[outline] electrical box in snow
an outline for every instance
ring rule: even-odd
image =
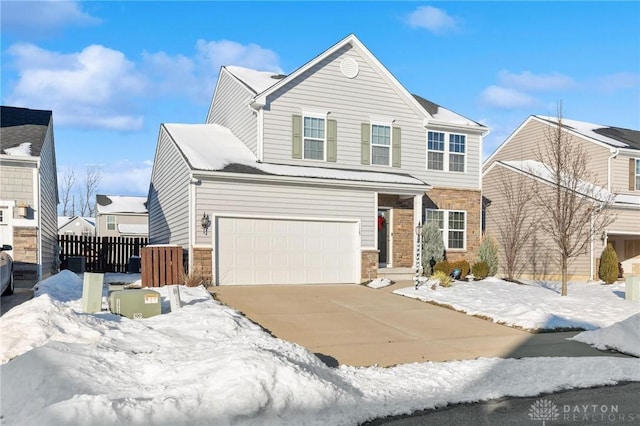
[[[160,295],[157,291],[145,289],[127,289],[111,292],[109,296],[109,308],[112,313],[124,316],[133,319],[139,319],[146,318],[161,314],[161,299]]]
[[[82,304],[83,311],[89,313],[101,312],[102,308],[102,303],[103,281],[104,274],[98,273],[90,273],[86,272],[83,277]]]
[[[170,286],[164,286],[169,289],[168,290],[170,304],[171,312],[175,312],[181,308],[181,302],[179,290],[179,286],[177,285],[172,285]]]

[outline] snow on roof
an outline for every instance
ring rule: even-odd
[[[70,221],[71,217],[67,216],[58,216],[57,218],[58,228],[60,228],[65,225]]]
[[[146,213],[148,212],[145,204],[147,200],[146,197],[130,196],[96,195],[96,206],[98,213]]]
[[[280,75],[272,72],[260,71],[254,70],[237,66],[225,66],[226,70],[251,88],[256,94],[264,91],[278,82],[281,78],[275,78]]]
[[[148,235],[148,224],[117,224],[118,230],[121,234],[132,235]]]
[[[562,123],[564,127],[569,127],[578,133],[590,138],[614,147],[625,148],[631,148],[631,145],[615,139],[607,137],[595,131],[599,129],[607,129],[612,127],[603,125],[580,121],[562,118]],[[558,122],[558,118],[556,117],[535,115],[540,119],[551,122],[556,123]]]
[[[27,142],[23,143],[19,145],[11,148],[4,149],[4,153],[8,155],[17,156],[31,156],[32,154],[31,147],[31,143]]]
[[[469,126],[480,126],[478,123],[454,112],[440,106],[438,106],[438,112],[435,114],[433,114],[433,117],[438,120],[448,122],[453,124],[457,124]]]
[[[617,204],[627,204],[640,206],[640,196],[617,194],[613,194],[606,189],[585,181],[580,181],[577,185],[577,191],[583,195],[602,201],[610,200]],[[551,168],[540,162],[533,160],[513,160],[511,161],[500,161],[498,162],[532,175],[549,182],[555,181]]]
[[[422,185],[427,185],[423,181],[408,175],[388,173],[333,169],[329,168],[282,165],[257,162],[256,158],[249,148],[228,129],[222,126],[214,124],[163,124],[194,169],[210,171],[219,171],[230,165],[238,164],[251,167],[256,170],[267,174],[283,176],[321,178],[343,180],[365,181],[385,183]]]

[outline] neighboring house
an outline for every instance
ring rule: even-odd
[[[37,281],[57,272],[57,214],[58,196],[53,124],[51,111],[2,106],[0,121],[0,243],[13,245],[12,255],[14,260],[14,277],[19,280]]]
[[[232,66],[221,67],[206,124],[163,124],[160,128],[149,194],[150,244],[178,244],[188,251],[190,271],[211,276],[216,284],[358,283],[380,275],[398,272],[412,276],[416,261],[416,226],[426,220],[435,221],[443,231],[448,258],[476,260],[481,233],[481,145],[488,128],[408,92],[354,35],[350,35],[287,76]]]
[[[147,201],[146,197],[128,196],[96,195],[96,236],[101,237],[148,237],[148,220]]]
[[[599,258],[605,245],[611,242],[626,273],[640,274],[640,131],[582,122],[562,118],[563,131],[573,140],[580,143],[587,155],[588,161],[587,169],[595,175],[590,183],[616,195],[611,210],[616,220],[602,233],[593,236],[589,248],[569,265],[570,279],[577,280],[597,279]],[[549,130],[558,127],[558,118],[533,115],[526,119],[485,162],[483,170],[483,194],[487,205],[486,232],[497,236],[497,217],[506,200],[497,183],[505,177],[514,182],[521,178],[530,185],[535,181],[551,184],[552,180],[545,176],[537,155],[538,150],[550,142]],[[521,273],[520,278],[558,279],[559,267],[555,266],[549,238],[537,231],[536,236],[525,244],[524,255],[527,260]]]
[[[82,217],[77,215],[72,217],[64,216],[58,216],[58,235],[92,236],[95,236],[95,219],[90,217]]]

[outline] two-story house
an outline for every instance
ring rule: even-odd
[[[576,280],[597,279],[600,254],[608,242],[614,246],[625,273],[640,274],[640,131],[571,120],[562,118],[562,129],[568,139],[581,145],[588,160],[587,170],[593,175],[591,184],[615,195],[610,212],[615,219],[604,232],[591,236],[591,241],[583,253],[573,260],[568,269],[569,279]],[[500,179],[508,179],[513,182],[520,180],[531,186],[534,181],[552,185],[551,181],[540,174],[538,151],[554,140],[548,137],[550,129],[558,129],[558,118],[533,115],[525,120],[499,147],[485,162],[483,170],[483,194],[486,200],[486,232],[496,235],[500,225],[501,209],[505,208],[506,199],[500,184]],[[549,237],[537,231],[529,240],[523,243],[523,257],[525,261],[519,276],[526,279],[557,279],[560,271],[553,256],[554,250]]]
[[[144,238],[148,237],[148,221],[147,198],[138,196],[126,196],[106,195],[98,194],[96,197],[96,206],[95,235],[99,237],[135,237]]]
[[[56,272],[58,267],[57,215],[58,195],[56,165],[52,111],[2,106],[0,121],[0,244],[9,244],[14,248],[10,253],[14,260],[14,273],[15,279],[34,283]]]
[[[358,283],[391,271],[411,272],[417,263],[416,227],[425,221],[435,221],[442,231],[448,258],[476,260],[481,234],[481,145],[488,128],[413,94],[409,93],[354,35],[350,35],[286,76],[234,66],[222,66],[205,124],[161,124],[148,197],[150,244],[179,244],[188,251],[190,269],[210,274],[216,284]]]
[[[95,218],[89,217],[84,217],[76,215],[72,216],[58,216],[58,235],[89,236],[95,236]]]

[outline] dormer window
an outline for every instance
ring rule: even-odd
[[[319,160],[323,161],[325,160],[326,132],[325,128],[326,122],[324,118],[304,116],[303,121],[304,125],[303,126],[303,159]]]

